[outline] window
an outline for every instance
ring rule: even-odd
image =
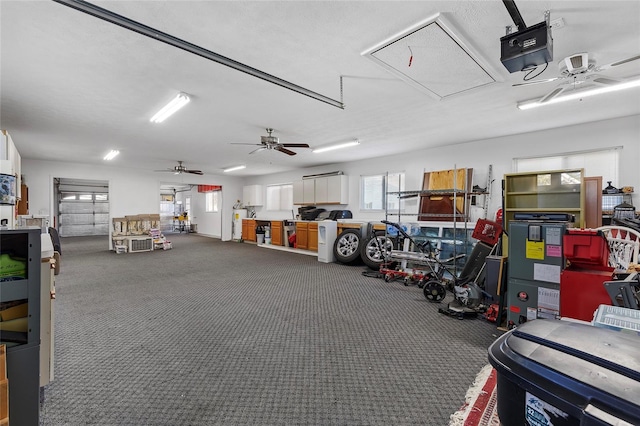
[[[288,184],[270,185],[266,187],[266,211],[291,211],[293,208],[293,185],[289,183]]]
[[[190,215],[191,209],[191,197],[186,197],[185,200],[185,208],[184,212]]]
[[[108,193],[83,193],[65,192],[61,194],[61,199],[65,201],[70,201],[72,200],[89,202],[98,201],[108,201]]]
[[[205,193],[205,212],[219,212],[220,206],[220,195],[221,191],[214,191]]]
[[[609,149],[568,153],[551,156],[520,158],[514,158],[514,172],[531,172],[549,170],[558,170],[583,168],[585,172],[585,176],[602,176],[604,182],[610,181],[618,182],[618,174],[619,154],[621,147]],[[575,176],[562,176],[562,184],[568,185],[577,183]],[[539,175],[539,180],[538,185],[550,184],[541,180],[543,175]]]
[[[366,211],[380,211],[385,210],[385,201],[388,210],[400,210],[404,208],[404,201],[393,195],[387,197],[387,192],[393,192],[404,191],[405,185],[405,177],[404,173],[388,173],[379,175],[361,176],[360,209]]]

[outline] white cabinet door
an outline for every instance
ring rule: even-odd
[[[330,200],[330,195],[328,183],[329,181],[329,177],[320,177],[315,179],[315,204],[327,204]]]
[[[348,177],[344,175],[337,175],[324,178],[328,181],[326,183],[327,191],[326,203],[337,204],[348,204]]]
[[[304,179],[303,182],[303,204],[315,204],[315,179]]]
[[[245,206],[262,206],[263,202],[262,185],[251,185],[243,187],[243,202]]]
[[[304,192],[303,181],[301,180],[299,181],[294,181],[292,190],[293,192],[293,204],[296,205],[300,205],[304,204]]]

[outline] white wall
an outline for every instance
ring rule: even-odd
[[[356,220],[379,220],[383,218],[381,213],[359,212],[359,192],[360,176],[390,172],[406,172],[406,190],[419,190],[422,185],[423,172],[462,168],[474,168],[474,185],[486,186],[488,166],[492,164],[494,180],[490,206],[487,217],[492,218],[501,204],[501,181],[504,174],[513,172],[513,158],[548,155],[621,146],[619,170],[620,180],[613,183],[616,187],[635,186],[634,205],[639,205],[640,175],[640,115],[628,117],[517,135],[476,141],[468,143],[446,146],[370,160],[337,164],[299,171],[263,176],[245,180],[247,184],[260,184],[265,185],[292,182],[300,179],[304,175],[336,171],[342,171],[349,176],[349,204],[345,206],[325,207],[329,209],[339,208],[351,210]],[[257,218],[279,218],[277,212],[267,212],[256,208]],[[408,200],[407,211],[417,212],[417,199]],[[366,140],[361,145],[355,149],[366,149]],[[584,172],[589,177],[589,169]]]
[[[169,179],[163,174],[124,168],[24,159],[22,159],[22,171],[24,182],[29,188],[29,214],[52,215],[53,211],[54,196],[53,178],[97,179],[109,181],[110,217],[121,217],[126,215],[159,213],[160,197],[160,182],[176,179]],[[231,240],[232,206],[242,193],[242,179],[216,176],[180,175],[181,183],[188,184],[201,184],[222,185],[223,189],[222,230],[207,223],[198,226],[198,232],[206,235],[219,236],[224,240]],[[194,193],[202,196],[202,200],[196,195],[192,195],[192,203],[200,204],[204,211],[204,194]],[[199,213],[197,220],[204,219]]]
[[[206,195],[197,191],[197,187],[194,187],[190,193],[185,191],[184,196],[191,196],[191,223],[197,224],[197,233],[218,238],[222,238],[223,226],[223,217],[227,218],[229,222],[233,219],[231,214],[223,215],[225,209],[231,213],[233,202],[228,202],[223,206],[222,211],[216,212],[206,212]],[[223,197],[227,188],[223,186]],[[230,237],[224,239],[230,239]]]
[[[614,186],[633,186],[640,191],[640,115],[628,117],[548,130],[435,148],[387,157],[355,162],[350,162],[244,179],[224,176],[211,176],[183,175],[184,183],[223,185],[222,228],[218,230],[204,211],[204,194],[192,193],[192,215],[198,226],[198,232],[206,235],[221,236],[223,240],[231,240],[232,207],[236,200],[242,199],[242,186],[252,184],[264,185],[290,183],[306,175],[340,170],[349,176],[349,204],[345,206],[326,206],[327,210],[340,208],[352,210],[355,220],[381,220],[381,213],[359,212],[359,188],[360,176],[388,172],[406,172],[406,190],[421,188],[423,172],[469,167],[474,169],[474,184],[485,186],[488,164],[493,165],[494,186],[488,216],[492,217],[501,204],[501,180],[504,174],[512,172],[513,158],[537,155],[550,155],[574,151],[623,146],[620,158],[620,182],[614,182]],[[53,207],[53,177],[109,180],[112,217],[143,213],[157,213],[159,209],[160,181],[167,181],[166,175],[112,167],[22,159],[22,172],[29,189],[30,214],[51,214]],[[260,206],[256,211],[258,219],[291,219],[291,212],[268,212]],[[407,208],[416,212],[417,200],[413,200]],[[634,205],[640,205],[637,193],[634,197]],[[354,149],[366,149],[366,140],[361,145]]]

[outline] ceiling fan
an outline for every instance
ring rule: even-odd
[[[178,165],[171,168],[166,169],[162,170],[156,170],[156,172],[170,172],[176,174],[188,173],[192,174],[203,175],[203,172],[200,170],[194,170],[188,169],[183,165],[183,161],[178,161]]]
[[[266,150],[276,150],[291,156],[297,153],[286,148],[307,148],[311,147],[307,144],[299,143],[280,143],[278,137],[272,136],[273,128],[265,128],[269,136],[261,136],[261,143],[257,144],[243,143],[233,143],[231,144],[244,145],[256,145],[260,147],[249,153],[252,154],[259,151]]]
[[[593,58],[590,58],[588,52],[571,55],[565,58],[558,63],[560,75],[557,77],[547,79],[527,81],[520,83],[513,84],[513,86],[520,86],[544,83],[560,80],[565,80],[552,90],[541,98],[538,102],[541,103],[547,102],[556,97],[566,90],[590,82],[596,85],[603,86],[615,85],[622,81],[618,79],[604,76],[597,73],[640,59],[640,55],[638,55],[604,65],[598,66]]]

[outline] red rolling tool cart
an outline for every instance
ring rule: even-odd
[[[611,299],[606,290],[603,283],[612,280],[614,268],[608,266],[609,248],[606,237],[599,231],[588,229],[568,229],[563,237],[563,245],[564,255],[570,264],[561,272],[560,283],[560,316],[587,321],[592,321],[595,312],[601,304],[611,305]]]

